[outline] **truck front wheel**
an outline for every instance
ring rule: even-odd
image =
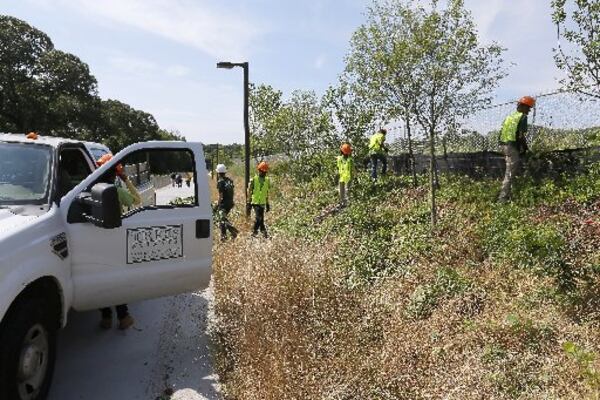
[[[11,309],[0,331],[0,399],[13,400],[42,400],[46,398],[49,390],[55,362],[57,325],[54,313],[48,311],[47,304],[40,298],[25,297],[18,300]]]

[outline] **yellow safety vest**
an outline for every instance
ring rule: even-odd
[[[268,177],[261,178],[259,175],[255,175],[252,182],[253,190],[251,196],[251,203],[255,205],[266,205],[267,201],[268,194],[270,187],[270,181]]]
[[[382,151],[383,143],[385,140],[385,134],[379,132],[371,136],[369,145],[369,149],[371,153],[381,153]]]
[[[353,163],[353,159],[351,156],[345,157],[341,155],[337,157],[337,162],[339,177],[339,182],[347,183],[351,181],[352,175]]]
[[[523,113],[517,111],[507,116],[503,123],[500,136],[500,142],[507,143],[511,142],[515,142],[517,138],[517,133],[518,127],[522,117],[523,117]]]

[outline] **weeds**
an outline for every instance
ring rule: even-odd
[[[563,345],[563,350],[572,358],[576,361],[579,369],[579,373],[589,387],[597,393],[600,391],[600,371],[596,364],[597,355],[593,352],[587,351],[573,342],[565,342]]]
[[[514,203],[496,205],[498,182],[491,180],[473,181],[467,178],[441,177],[439,227],[430,231],[426,188],[412,188],[403,178],[389,177],[373,185],[366,174],[359,176],[351,194],[351,206],[317,224],[312,219],[337,200],[337,194],[328,178],[315,178],[295,187],[284,180],[276,183],[281,195],[273,198],[274,210],[266,217],[274,239],[267,241],[245,239],[215,246],[215,323],[216,364],[228,396],[233,399],[480,399],[582,399],[597,390],[597,360],[590,355],[600,352],[600,227],[600,169],[595,167],[588,174],[537,184],[527,178],[520,179]],[[594,345],[582,350],[560,348],[565,337]],[[580,373],[565,362],[565,351]],[[247,223],[237,217],[236,227]]]

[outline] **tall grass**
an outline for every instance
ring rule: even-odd
[[[496,206],[494,199],[499,182],[451,178],[443,180],[440,196],[440,227],[434,232],[429,232],[425,188],[409,189],[400,178],[391,178],[374,186],[361,176],[353,192],[352,206],[316,225],[312,219],[336,197],[329,183],[318,179],[298,187],[282,181],[267,220],[272,232],[272,240],[250,239],[247,234],[235,241],[215,245],[215,320],[212,327],[217,368],[228,398],[237,399],[598,399],[600,334],[600,194],[597,184],[600,174],[593,171],[588,176],[535,186],[524,178],[520,184],[516,203]],[[246,226],[240,214],[234,219],[239,226]]]

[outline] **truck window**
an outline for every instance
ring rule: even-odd
[[[44,204],[47,200],[51,167],[52,154],[50,146],[31,144],[6,143],[0,143],[0,204]]]
[[[60,152],[58,176],[59,178],[58,192],[59,190],[59,197],[62,197],[87,177],[92,171],[89,164],[88,159],[81,149],[64,149]]]
[[[184,207],[197,205],[195,163],[192,153],[187,150],[161,149],[151,149],[133,153],[127,156],[123,162],[123,169],[128,181],[133,185],[142,207],[166,206],[171,207]],[[126,185],[120,182],[122,188],[126,188],[129,192],[133,191],[130,185]]]

